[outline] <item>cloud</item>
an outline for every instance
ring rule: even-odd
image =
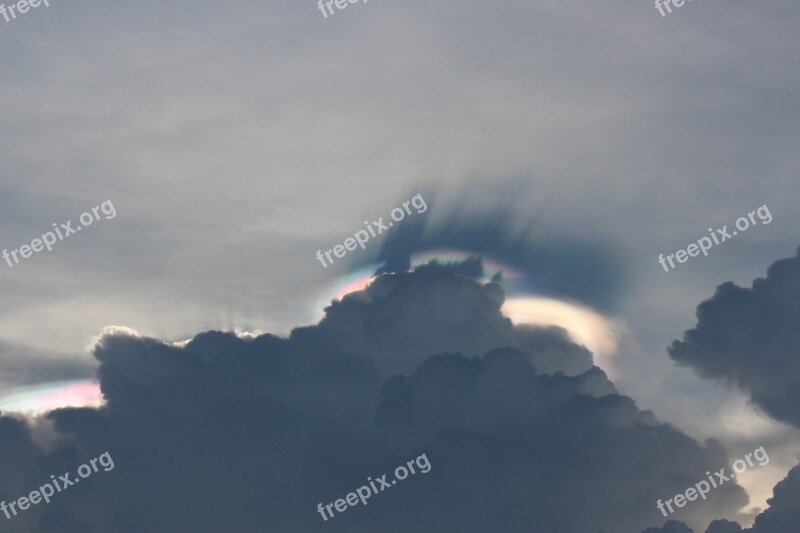
[[[431,357],[410,377],[396,376],[385,384],[381,401],[377,409],[376,422],[389,447],[394,451],[407,454],[433,440],[441,430],[473,432],[488,434],[501,430],[520,430],[543,422],[561,405],[574,396],[584,394],[599,398],[616,392],[615,388],[602,371],[596,367],[577,377],[568,377],[561,373],[554,376],[538,374],[524,353],[511,349],[496,349],[481,358],[467,359],[459,355],[442,355]]]
[[[679,364],[693,368],[700,376],[729,384],[748,392],[751,400],[773,418],[800,427],[800,368],[797,361],[800,339],[797,326],[800,319],[800,249],[795,257],[778,260],[769,267],[765,278],[756,279],[750,288],[742,288],[730,282],[719,285],[713,297],[697,306],[697,326],[684,334],[683,340],[673,342],[669,349],[670,356]],[[713,521],[706,533],[734,533],[740,531],[756,533],[781,533],[795,529],[800,517],[800,466],[796,466],[775,486],[773,497],[768,500],[769,508],[758,515],[752,528],[744,530],[737,523],[724,520]]]
[[[514,326],[500,311],[506,296],[500,286],[493,283],[483,285],[465,277],[450,274],[451,267],[433,265],[417,269],[413,274],[403,273],[379,277],[364,291],[353,293],[331,304],[319,325],[309,328],[297,328],[292,334],[292,339],[336,345],[353,353],[363,354],[373,360],[384,376],[410,372],[431,355],[444,352],[456,352],[466,356],[482,355],[496,347],[515,347],[529,353],[534,365],[549,372],[560,370],[573,374],[584,372],[592,367],[591,353],[584,348],[571,343],[564,329],[553,327]]]
[[[693,533],[693,530],[691,529],[683,523],[678,521],[670,520],[665,523],[663,527],[648,528],[641,533]]]
[[[742,532],[742,527],[738,523],[725,520],[714,520],[709,526],[705,533],[738,533]]]
[[[729,464],[724,448],[713,439],[702,445],[618,393],[601,369],[592,366],[573,374],[540,371],[536,363],[540,351],[554,367],[561,356],[572,366],[587,355],[555,329],[526,328],[523,335],[498,312],[504,296],[497,284],[484,285],[434,266],[410,273],[381,275],[369,288],[331,305],[319,325],[295,329],[286,339],[272,335],[243,336],[209,330],[184,343],[171,343],[112,329],[99,336],[94,348],[105,407],[60,409],[47,415],[64,444],[49,452],[36,447],[18,419],[0,418],[2,457],[13,469],[0,480],[0,497],[8,501],[29,493],[51,474],[74,471],[79,465],[108,450],[117,465],[112,472],[100,472],[18,519],[34,523],[26,531],[120,533],[190,531],[318,531],[333,532],[482,531],[637,532],[661,520],[655,501],[686,489],[705,471]],[[316,509],[318,503],[328,504],[422,453],[427,454],[432,468],[372,497],[367,506],[357,506],[324,522]],[[742,488],[726,483],[701,506],[684,509],[683,520],[700,521],[706,513],[728,516],[748,500]]]
[[[783,480],[775,486],[772,498],[767,501],[770,507],[757,516],[753,527],[750,531],[754,533],[783,533],[797,529],[797,525],[800,521],[800,465],[794,467]]]
[[[752,528],[744,530],[738,523],[725,520],[714,520],[709,526],[705,533],[784,533],[795,530],[798,522],[800,522],[800,465],[793,468],[784,479],[775,486],[773,493],[773,497],[768,500],[769,508],[758,515]],[[666,530],[653,529],[653,533]],[[648,529],[645,533],[651,533]]]
[[[23,419],[7,416],[0,416],[0,469],[4,473],[0,482],[0,501],[10,501],[26,494],[33,488],[27,489],[29,480],[32,474],[38,471],[39,467],[38,461],[43,453],[38,448],[32,436],[32,429]],[[21,517],[18,521],[8,522],[1,513],[0,518],[3,522],[3,531],[8,531],[12,533],[35,531],[35,522],[29,517]]]
[[[752,401],[775,419],[800,427],[800,360],[797,356],[800,350],[800,251],[797,256],[777,261],[769,267],[766,278],[755,279],[751,288],[742,288],[730,282],[719,285],[713,297],[699,305],[697,312],[698,325],[685,333],[682,341],[674,341],[669,349],[670,357],[681,365],[691,367],[702,377],[727,383],[748,392]]]

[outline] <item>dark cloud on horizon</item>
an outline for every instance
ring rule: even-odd
[[[684,334],[683,340],[674,342],[669,348],[669,356],[681,365],[690,367],[702,377],[733,385],[747,392],[754,403],[775,419],[800,427],[800,308],[800,249],[795,257],[778,260],[769,267],[766,278],[755,279],[751,288],[740,287],[731,282],[720,285],[713,296],[697,307],[697,325]]]
[[[120,332],[106,332],[94,350],[106,407],[56,410],[49,415],[56,431],[69,442],[49,453],[38,448],[19,420],[0,417],[0,448],[11,473],[0,480],[0,498],[11,501],[38,487],[51,473],[74,472],[78,465],[108,450],[117,465],[58,495],[49,505],[38,505],[7,524],[26,524],[22,531],[120,533],[289,531],[354,532],[527,531],[636,533],[663,521],[655,502],[690,487],[704,471],[729,465],[725,450],[715,440],[700,444],[618,393],[601,369],[592,366],[584,348],[570,344],[562,330],[515,327],[498,312],[504,296],[497,284],[484,285],[432,265],[414,272],[381,276],[367,289],[331,305],[320,325],[295,329],[287,339],[268,334],[250,338],[212,331],[198,335],[182,346]],[[424,452],[433,466],[428,474],[418,474],[323,523],[316,504],[328,504]],[[731,482],[714,491],[703,505],[682,510],[684,520],[702,521],[704,516],[728,516],[748,501],[743,489]],[[557,372],[558,362],[579,372]]]

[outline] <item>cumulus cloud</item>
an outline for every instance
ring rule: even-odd
[[[751,400],[768,414],[776,419],[800,427],[800,327],[800,249],[795,257],[779,260],[769,267],[766,278],[755,279],[751,288],[740,287],[731,282],[720,285],[713,296],[697,308],[697,325],[684,334],[683,340],[674,342],[669,349],[670,356],[678,363],[693,368],[700,376],[734,385],[749,393]]]
[[[451,267],[433,265],[418,269],[413,274],[401,273],[379,277],[364,290],[345,296],[341,301],[333,302],[324,319],[315,327],[295,329],[291,338],[336,345],[353,353],[363,354],[375,362],[383,376],[410,372],[431,355],[444,352],[456,352],[466,356],[479,356],[497,347],[515,347],[527,352],[535,366],[548,372],[562,371],[573,374],[585,372],[592,367],[591,352],[570,342],[564,329],[553,327],[516,326],[500,312],[505,296],[500,286],[493,283],[481,284],[463,276],[451,274]]]
[[[797,525],[800,521],[800,465],[793,468],[784,479],[775,486],[772,497],[767,501],[770,507],[757,516],[753,528],[747,532],[757,533],[783,533],[797,529]]]
[[[670,356],[679,364],[693,368],[700,376],[730,384],[747,392],[753,402],[774,418],[800,427],[800,364],[797,357],[800,345],[800,252],[794,257],[778,260],[769,267],[765,278],[756,279],[749,289],[728,282],[719,286],[712,298],[701,303],[697,310],[697,325],[684,334],[683,340],[674,342],[669,349]],[[741,531],[756,533],[784,533],[795,529],[800,517],[800,466],[796,466],[775,488],[773,497],[768,500],[769,508],[758,515],[752,528],[743,530],[739,524],[723,520],[713,521],[706,533],[735,533]]]
[[[0,416],[0,469],[3,473],[0,483],[1,497],[6,501],[22,496],[32,475],[38,471],[42,452],[37,446],[32,436],[31,428],[23,419],[7,416]],[[35,522],[29,517],[23,517],[19,520],[11,522],[6,520],[4,516],[0,514],[0,518],[3,522],[3,530],[13,533],[30,531],[34,530]]]
[[[648,528],[641,533],[693,533],[693,530],[691,529],[683,523],[678,521],[671,520],[666,523],[661,527]]]
[[[0,442],[11,473],[0,478],[0,497],[8,501],[28,493],[54,473],[67,472],[108,450],[117,465],[16,518],[28,531],[113,533],[254,531],[397,532],[479,531],[638,532],[661,521],[655,501],[686,489],[706,470],[728,465],[726,453],[715,440],[700,444],[618,393],[603,371],[590,365],[577,373],[546,372],[536,365],[539,351],[554,368],[562,357],[574,371],[576,361],[586,362],[586,354],[557,330],[528,328],[522,333],[498,312],[504,296],[497,284],[482,284],[434,266],[412,272],[380,276],[370,287],[329,306],[320,325],[295,329],[286,339],[272,335],[247,336],[209,331],[179,345],[118,330],[104,332],[94,346],[105,407],[60,409],[48,415],[55,431],[67,443],[49,452],[36,446],[23,422],[8,417],[0,419]],[[324,522],[316,505],[330,503],[422,453],[428,456],[431,468]],[[701,520],[704,513],[727,516],[748,501],[742,488],[728,483],[716,490],[702,506],[684,509],[686,521]]]
[[[800,520],[800,465],[793,468],[784,479],[775,486],[773,493],[773,497],[768,500],[769,507],[756,517],[754,525],[748,529],[743,529],[740,524],[726,520],[714,520],[709,526],[705,533],[786,533],[790,531],[795,531]]]
[[[709,526],[705,533],[742,533],[742,527],[738,523],[725,520],[714,520]]]

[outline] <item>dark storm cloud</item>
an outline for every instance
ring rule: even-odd
[[[32,488],[28,490],[29,483],[38,471],[41,454],[33,440],[30,429],[25,421],[14,417],[4,416],[0,412],[0,470],[3,474],[0,478],[0,501],[10,501],[28,493]],[[0,514],[1,530],[13,533],[34,531],[34,522],[28,517],[21,517],[19,521],[11,522],[6,520],[4,515]]]
[[[596,367],[577,377],[567,377],[560,373],[554,376],[538,374],[524,353],[510,349],[496,349],[480,359],[466,359],[458,355],[445,355],[430,357],[411,377],[397,376],[386,383],[382,400],[377,409],[376,422],[390,447],[400,453],[407,454],[431,441],[444,426],[450,430],[491,433],[501,429],[521,429],[544,421],[557,407],[579,393],[599,397],[616,393],[614,387],[602,371]]]
[[[693,531],[687,526],[681,522],[672,520],[667,522],[661,527],[655,527],[646,529],[641,533],[693,533]]]
[[[448,221],[442,225],[431,225],[429,217],[410,218],[394,228],[388,235],[377,259],[385,264],[377,272],[403,272],[408,270],[411,255],[417,252],[439,248],[452,248],[486,255],[525,273],[538,293],[568,297],[602,310],[613,310],[617,304],[627,281],[626,268],[620,254],[610,250],[608,244],[562,235],[546,238],[533,232],[536,220],[534,215],[528,215],[526,229],[518,233],[508,229],[517,227],[514,211],[511,205],[498,206],[478,212],[459,211],[444,216]],[[426,195],[433,206],[433,195]]]
[[[680,364],[694,369],[700,376],[732,384],[748,392],[752,401],[774,418],[800,427],[800,327],[800,250],[795,257],[779,260],[769,267],[766,278],[755,279],[751,288],[740,287],[731,282],[720,285],[711,299],[700,304],[697,310],[697,326],[685,333],[682,341],[675,341],[669,349],[670,356]]]
[[[709,526],[705,533],[742,533],[742,527],[738,523],[725,520],[714,520]]]
[[[795,466],[784,479],[775,486],[773,493],[773,497],[768,500],[769,508],[757,516],[752,530],[745,530],[754,533],[783,533],[797,530],[797,526],[800,522],[800,466]]]
[[[573,375],[587,371],[592,367],[591,352],[570,342],[565,331],[556,327],[516,327],[500,312],[505,296],[502,289],[494,283],[482,285],[462,276],[447,274],[449,268],[433,266],[410,273],[379,277],[364,291],[351,294],[331,305],[325,317],[318,326],[293,330],[292,339],[336,345],[351,352],[365,355],[375,362],[385,378],[397,372],[409,373],[431,355],[444,352],[456,352],[466,356],[482,355],[496,347],[516,347],[528,353],[539,371],[552,372],[560,370]]]
[[[728,282],[719,286],[712,298],[700,304],[697,310],[698,324],[686,333],[682,341],[674,341],[669,350],[670,356],[681,365],[690,366],[701,376],[731,384],[748,392],[752,401],[776,419],[800,426],[800,367],[796,356],[800,347],[800,333],[797,326],[800,321],[800,249],[795,257],[778,260],[769,267],[765,278],[756,279],[749,289]],[[800,466],[796,466],[774,489],[774,496],[768,500],[769,508],[757,516],[753,528],[744,530],[736,523],[718,519],[709,526],[707,533],[735,533],[741,531],[756,533],[782,533],[795,530],[800,518]]]
[[[180,346],[119,331],[106,333],[94,347],[106,407],[57,410],[49,415],[56,431],[69,443],[49,453],[38,450],[18,420],[0,418],[0,442],[13,473],[0,479],[0,493],[7,501],[26,494],[50,474],[69,471],[108,450],[117,464],[112,472],[101,472],[18,519],[37,522],[26,531],[119,533],[291,531],[353,532],[528,531],[636,533],[662,521],[655,500],[683,491],[707,470],[729,464],[723,448],[713,440],[703,446],[618,393],[602,371],[591,366],[573,375],[538,370],[536,351],[546,352],[551,365],[559,358],[583,360],[585,353],[556,330],[527,328],[522,336],[498,311],[504,294],[495,284],[483,285],[433,266],[409,273],[382,276],[367,289],[330,306],[319,326],[295,329],[287,339],[274,336],[240,337],[229,333],[207,332]],[[328,504],[424,452],[432,467],[325,522],[316,510],[317,503]],[[742,488],[727,483],[700,506],[684,510],[687,521],[702,512],[727,515],[748,501]],[[399,376],[383,377],[386,366],[404,367]]]
[[[709,526],[705,533],[785,533],[797,530],[797,525],[800,521],[800,464],[791,470],[785,478],[774,487],[773,497],[767,500],[769,507],[756,517],[753,527],[748,529],[743,529],[738,523],[726,520],[714,520]],[[647,530],[643,533],[690,531],[679,529],[665,529],[657,529]]]
[[[669,520],[661,527],[654,527],[646,529],[641,533],[694,533],[694,531],[681,521]],[[742,533],[743,529],[738,523],[725,520],[713,520],[706,530],[706,533]],[[747,532],[754,531],[748,529]]]

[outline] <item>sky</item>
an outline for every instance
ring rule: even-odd
[[[11,266],[0,259],[0,462],[9,473],[0,483],[0,501],[13,502],[58,475],[108,452],[117,465],[46,503],[0,521],[11,532],[161,532],[191,525],[195,531],[423,531],[684,532],[752,531],[785,533],[800,509],[800,369],[795,362],[800,279],[798,193],[798,7],[792,2],[714,4],[693,0],[663,17],[652,3],[582,4],[558,2],[356,2],[325,17],[314,2],[105,2],[101,5],[52,0],[0,24],[0,180],[0,249],[14,251],[46,233],[98,207],[91,225]],[[317,509],[425,453],[431,469],[324,521]],[[770,459],[667,517],[655,506],[762,446]],[[387,230],[325,267],[316,258],[415,197],[424,198]],[[749,228],[666,272],[657,261],[760,209]]]

